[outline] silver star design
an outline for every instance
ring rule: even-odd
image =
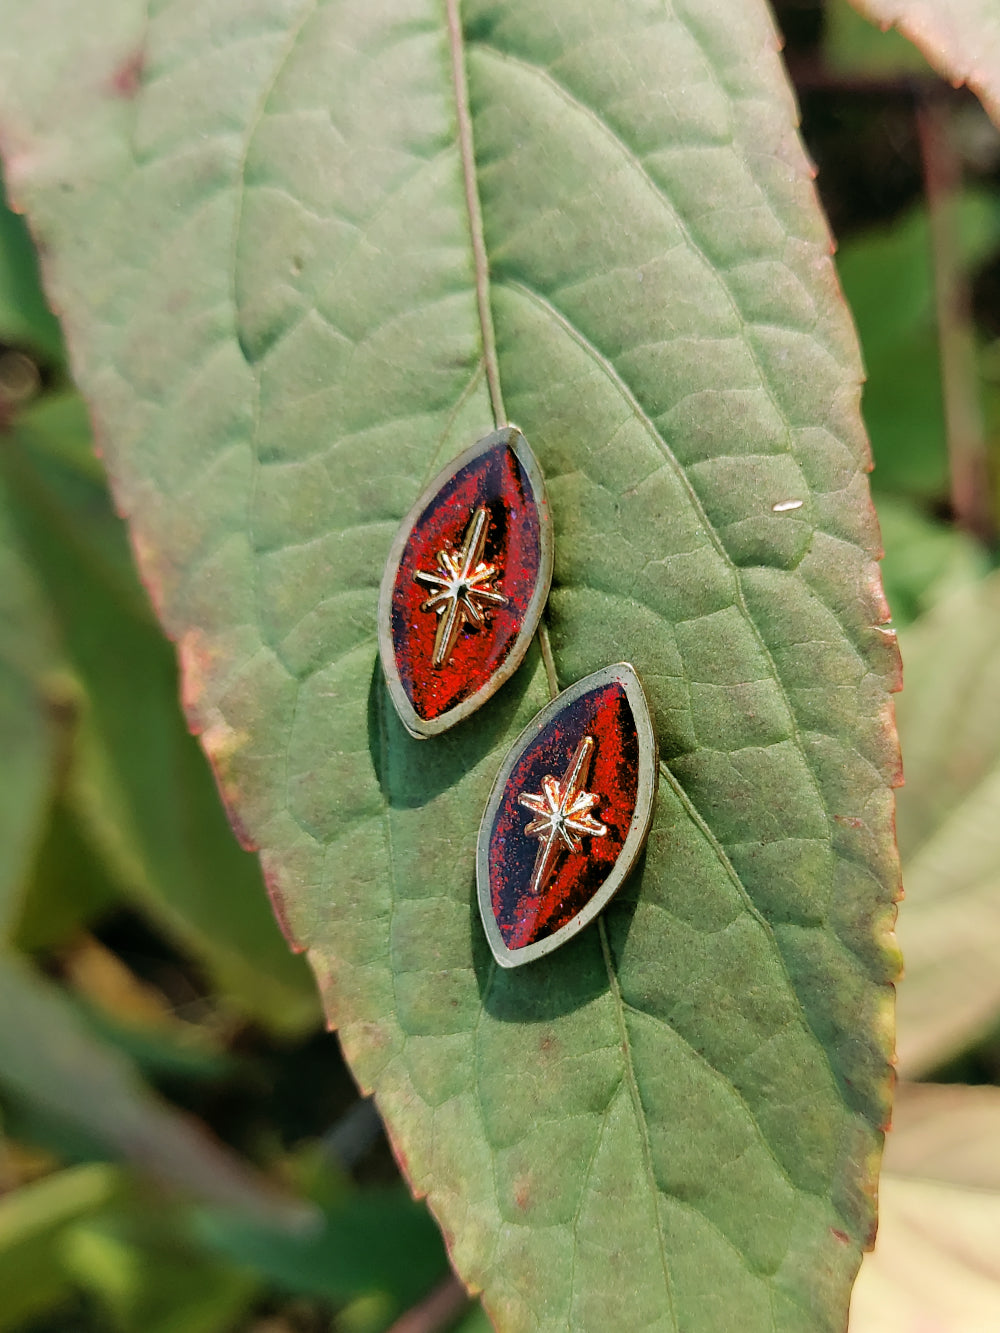
[[[539,839],[540,843],[529,888],[530,894],[537,895],[542,891],[559,855],[565,851],[576,853],[582,851],[581,836],[602,837],[607,834],[607,827],[592,817],[589,812],[601,799],[600,795],[587,792],[583,789],[587,779],[595,743],[592,737],[586,735],[579,744],[561,780],[549,775],[542,778],[542,794],[521,793],[517,802],[539,816],[525,827],[524,833]]]
[[[440,667],[450,659],[462,627],[468,620],[478,627],[484,624],[484,607],[507,605],[507,598],[487,585],[497,576],[496,566],[481,561],[488,524],[488,514],[486,508],[479,508],[474,513],[465,531],[461,548],[457,551],[445,550],[437,552],[436,558],[441,573],[421,571],[414,572],[414,579],[434,591],[419,609],[425,612],[435,612],[439,617],[432,659],[433,667]]]

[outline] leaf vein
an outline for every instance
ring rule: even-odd
[[[639,1133],[645,1172],[650,1192],[657,1234],[658,1249],[671,1321],[676,1331],[680,1333],[668,1263],[666,1242],[658,1203],[659,1189],[656,1181],[647,1122],[635,1071],[630,1039],[625,1019],[625,1006],[609,944],[604,916],[597,918],[600,942],[619,1029],[626,1084],[628,1088]]]
[[[499,366],[489,293],[490,278],[481,205],[476,177],[472,120],[464,52],[464,37],[459,9],[459,0],[446,0],[446,12],[463,180],[473,254],[476,295],[483,347],[483,356],[496,427],[503,425],[506,420],[500,381]]]

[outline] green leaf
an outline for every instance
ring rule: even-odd
[[[9,936],[17,922],[32,861],[42,837],[55,780],[59,739],[56,672],[59,660],[54,626],[41,588],[17,542],[5,493],[0,489],[0,754],[4,763],[0,785],[0,941]]]
[[[290,956],[269,909],[257,866],[235,844],[202,755],[186,730],[177,699],[176,667],[136,578],[121,523],[113,514],[99,473],[95,473],[87,419],[79,398],[56,396],[21,415],[5,442],[4,460],[23,540],[45,582],[66,646],[88,696],[76,739],[71,791],[79,818],[121,881],[179,941],[207,963],[224,997],[277,1031],[299,1031],[315,1018],[315,989],[304,963]]]
[[[186,699],[240,826],[258,847],[290,931],[307,948],[356,1076],[376,1091],[401,1161],[443,1225],[457,1265],[502,1329],[841,1330],[852,1276],[873,1226],[875,1170],[888,1111],[895,861],[890,818],[897,759],[887,697],[898,668],[879,587],[853,335],[838,290],[769,15],[757,0],[659,5],[530,0],[314,4],[293,0],[176,0],[148,15],[138,0],[111,0],[48,24],[20,0],[0,60],[0,111],[21,151],[9,161],[12,183],[51,255],[51,282],[147,584],[183,658]],[[474,916],[473,865],[478,820],[505,749],[549,695],[539,652],[473,721],[435,742],[410,742],[393,714],[374,663],[379,575],[396,525],[436,466],[492,427],[491,399],[525,430],[547,474],[557,544],[550,649],[560,683],[627,656],[647,681],[664,757],[657,818],[643,867],[599,924],[539,966],[497,974]]]
[[[61,1263],[60,1245],[67,1227],[82,1216],[106,1206],[120,1187],[120,1173],[111,1165],[92,1163],[63,1170],[0,1196],[0,1300],[0,1330],[25,1328],[27,1319],[62,1303],[70,1292],[70,1280]]]
[[[994,122],[1000,125],[1000,14],[993,0],[850,0],[861,13],[884,29],[895,27],[915,44],[937,72],[957,86],[965,83],[978,95]]]
[[[906,962],[906,982],[899,994],[899,1056],[901,1073],[913,1078],[958,1054],[1000,1021],[1000,979],[996,963],[1000,952],[1000,697],[1000,573],[953,595],[905,633],[904,645],[908,687],[899,701],[898,720],[906,758],[907,781],[898,802],[898,830],[908,898],[898,926]]]
[[[54,951],[68,944],[81,928],[92,922],[119,900],[119,887],[82,827],[79,816],[61,792],[51,809],[43,840],[38,848],[31,876],[26,885],[12,942],[17,949],[26,953]]]
[[[886,596],[897,628],[907,625],[951,594],[982,579],[989,570],[989,555],[981,544],[955,527],[933,519],[921,512],[912,502],[879,494],[877,505],[885,551],[882,567]]]
[[[206,1200],[243,1209],[276,1225],[301,1224],[308,1212],[271,1189],[249,1165],[209,1137],[205,1131],[152,1094],[123,1055],[94,1039],[61,991],[9,954],[0,953],[0,1011],[5,1017],[0,1029],[0,1086],[7,1095],[84,1134],[99,1149],[132,1162],[156,1178]]]
[[[234,1262],[246,1266],[287,1292],[323,1295],[342,1302],[364,1293],[383,1293],[391,1297],[390,1313],[399,1313],[422,1296],[447,1272],[447,1262],[436,1227],[425,1209],[399,1190],[369,1189],[359,1194],[347,1194],[324,1207],[321,1227],[307,1236],[284,1235],[231,1212],[201,1210],[194,1227],[199,1240]]]
[[[61,363],[65,355],[59,323],[49,309],[40,286],[36,253],[24,221],[7,207],[2,176],[0,176],[0,344],[17,347],[39,355],[51,362]]]
[[[850,1333],[914,1333],[931,1328],[957,1333],[991,1329],[1000,1325],[1000,1263],[996,1245],[1000,1216],[1000,1088],[902,1084],[898,1092],[880,1187],[880,1228],[875,1252],[864,1261],[852,1304]]]
[[[823,51],[825,60],[831,69],[852,74],[864,73],[876,75],[932,74],[926,62],[910,41],[894,30],[879,31],[845,0],[826,0],[823,10]]]
[[[887,227],[874,228],[842,245],[837,265],[858,329],[868,375],[863,404],[876,463],[873,481],[878,491],[891,491],[930,500],[948,496],[949,467],[939,362],[931,244],[926,210],[919,206]],[[956,201],[955,224],[960,263],[969,272],[993,253],[1000,238],[1000,206],[995,195],[966,191]]]
[[[146,1200],[146,1207],[108,1213],[75,1226],[63,1240],[63,1265],[101,1309],[105,1326],[116,1333],[230,1333],[235,1328],[245,1326],[246,1313],[258,1290],[252,1275],[221,1264],[190,1246],[171,1224],[177,1216],[169,1211],[164,1218],[150,1211]]]
[[[481,1306],[477,1303],[463,1319],[453,1333],[491,1333],[492,1325]]]

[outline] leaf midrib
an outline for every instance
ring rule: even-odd
[[[505,423],[499,363],[492,314],[490,269],[476,173],[473,126],[469,102],[464,38],[457,0],[445,0],[464,186],[473,256],[484,365],[497,426]],[[739,570],[719,536],[684,468],[619,372],[568,318],[539,293],[519,281],[509,279],[500,285],[519,292],[556,320],[615,385],[679,481],[712,544],[732,574],[737,603],[758,644],[786,708],[795,745],[805,760],[806,751],[796,714],[772,654],[746,603]],[[626,1018],[626,1004],[620,988],[603,916],[597,924],[608,984],[619,1032],[624,1076],[635,1117],[657,1233],[657,1246],[673,1328],[678,1328],[649,1133],[633,1060]],[[548,79],[560,96],[589,117],[630,161],[677,223],[686,242],[710,270],[714,270],[687,226],[627,143],[591,109],[585,106],[546,71],[483,43],[475,44],[486,52]],[[770,923],[763,917],[718,840],[670,770],[662,763],[660,769],[711,847],[747,909],[772,942],[792,995],[796,993]],[[746,334],[746,322],[733,293],[720,278],[720,284],[744,334],[743,339],[764,390],[783,424],[790,447],[791,425]],[[537,633],[551,699],[558,694],[558,674],[544,613]],[[819,1047],[835,1086],[843,1091],[825,1044],[819,1038],[800,1005],[800,1021]],[[805,765],[832,841],[832,819],[819,783],[808,760]],[[741,1097],[750,1119],[773,1160],[778,1161],[755,1116]],[[776,1325],[772,1288],[767,1282],[772,1324]]]
[[[473,132],[465,57],[465,42],[459,9],[459,0],[446,0],[446,15],[464,192],[473,254],[476,297],[483,349],[483,357],[495,423],[498,428],[506,423],[490,297],[490,279],[484,227],[476,173]]]
[[[825,827],[828,846],[835,846],[832,813],[807,752],[799,719],[769,646],[746,602],[740,567],[734,561],[710,519],[688,475],[635,394],[609,359],[546,297],[516,279],[507,279],[501,284],[539,305],[593,360],[618,389],[683,487],[710,541],[732,574],[736,603],[763,656],[786,711],[792,739],[802,759]],[[632,165],[674,221],[689,247],[703,262],[709,272],[718,274],[684,220],[630,145],[609,124],[541,66],[478,40],[474,45],[488,57],[514,65],[545,81],[561,99],[592,123]],[[790,446],[793,428],[787,412],[775,394],[747,330],[747,321],[729,285],[718,275],[718,284],[740,326],[743,344],[756,370],[762,390],[766,394],[784,428],[790,457],[796,457]],[[839,1090],[844,1090],[824,1044],[813,1031]],[[856,644],[846,639],[863,668]],[[747,889],[740,883],[741,893],[748,899]]]
[[[649,1132],[632,1057],[631,1042],[626,1023],[625,1006],[618,980],[608,938],[605,920],[602,914],[598,919],[599,939],[618,1026],[625,1078],[639,1133],[644,1169],[648,1182],[656,1228],[658,1250],[671,1321],[675,1330],[679,1329],[667,1254],[667,1247],[660,1213],[659,1200],[660,1191],[656,1183]]]

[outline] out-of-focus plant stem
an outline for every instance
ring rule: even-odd
[[[916,123],[923,165],[933,259],[942,389],[950,467],[952,508],[956,524],[985,541],[992,542],[997,534],[992,512],[987,453],[979,386],[968,277],[961,264],[956,209],[962,182],[962,165],[956,150],[949,103],[937,95],[918,96],[915,105]]]

